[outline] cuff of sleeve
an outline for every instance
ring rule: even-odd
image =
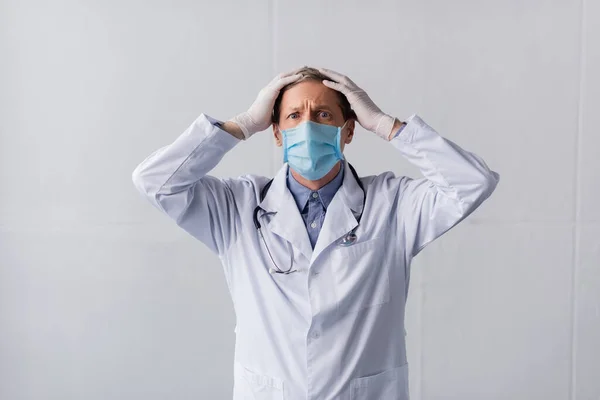
[[[221,128],[221,126],[224,122],[224,121],[214,118],[203,113],[199,118],[202,117],[206,119],[210,124],[214,126],[220,135],[225,135],[228,137],[225,140],[232,138],[234,141],[233,143],[238,143],[242,141],[242,140],[225,131]]]
[[[405,121],[398,130],[394,136],[394,138],[398,136],[403,130],[405,127],[407,123]]]
[[[398,140],[407,143],[411,143],[413,139],[415,134],[419,129],[425,125],[425,123],[417,114],[413,114],[403,122],[406,122],[403,126],[394,137],[392,141]]]
[[[220,120],[219,120],[203,113],[203,114],[200,115],[204,116],[212,125],[219,126],[221,125],[225,122]]]
[[[207,136],[217,138],[228,149],[230,149],[237,145],[241,140],[227,132],[222,129],[219,125],[223,123],[222,121],[218,120],[207,115],[203,113],[196,119],[195,123],[208,131],[209,135]]]

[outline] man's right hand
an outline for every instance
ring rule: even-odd
[[[289,72],[279,74],[265,87],[260,91],[256,99],[247,111],[236,116],[222,126],[230,125],[229,129],[235,137],[236,124],[243,134],[244,140],[246,140],[255,133],[267,129],[271,124],[271,118],[275,101],[283,87],[300,79],[302,75],[297,73],[302,67]]]

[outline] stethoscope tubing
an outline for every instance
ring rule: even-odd
[[[291,270],[293,266],[293,247],[291,253],[291,258],[290,267],[285,271],[281,270],[277,265],[267,244],[261,228],[258,213],[261,209],[266,214],[267,212],[258,205],[254,208],[253,218],[254,224],[263,243],[267,251],[272,264],[277,269],[269,268],[270,273],[277,273],[288,274],[299,270]],[[361,181],[352,165],[348,163],[352,173],[361,189],[363,192],[363,207],[357,221],[359,225],[364,211],[366,199],[366,192]],[[358,228],[358,224],[354,229],[346,234],[340,245],[345,246],[350,246],[356,241],[357,237],[354,231]],[[273,181],[273,178],[262,188],[260,196],[260,202],[263,201]]]

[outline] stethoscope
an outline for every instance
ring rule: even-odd
[[[292,271],[293,263],[293,248],[290,252],[291,256],[290,266],[288,270],[284,271],[278,267],[270,251],[262,232],[258,216],[259,209],[267,213],[259,204],[254,210],[253,217],[254,223],[257,230],[268,253],[270,259],[275,269],[270,267],[269,271],[271,274],[278,273],[288,274],[299,271],[296,269]],[[358,184],[363,192],[363,206],[360,214],[357,219],[357,223],[359,224],[364,210],[366,199],[366,192],[363,185],[354,168],[351,164],[348,163],[351,171]],[[356,242],[357,238],[355,231],[358,227],[358,225],[349,232],[342,238],[339,244],[341,246],[350,246]],[[260,201],[259,203],[263,201],[273,181],[273,178],[262,188],[260,195]]]

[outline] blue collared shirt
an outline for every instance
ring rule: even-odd
[[[335,178],[315,192],[299,183],[288,170],[287,181],[287,185],[297,205],[307,229],[313,250],[324,221],[327,208],[339,188],[342,184],[344,172],[343,164]],[[403,124],[394,137],[398,136],[402,130],[407,125]]]
[[[340,170],[334,178],[324,186],[315,191],[308,188],[299,183],[288,169],[287,182],[288,188],[292,194],[300,212],[308,233],[313,250],[325,218],[325,213],[328,206],[342,183],[343,179],[344,169],[342,164]]]

